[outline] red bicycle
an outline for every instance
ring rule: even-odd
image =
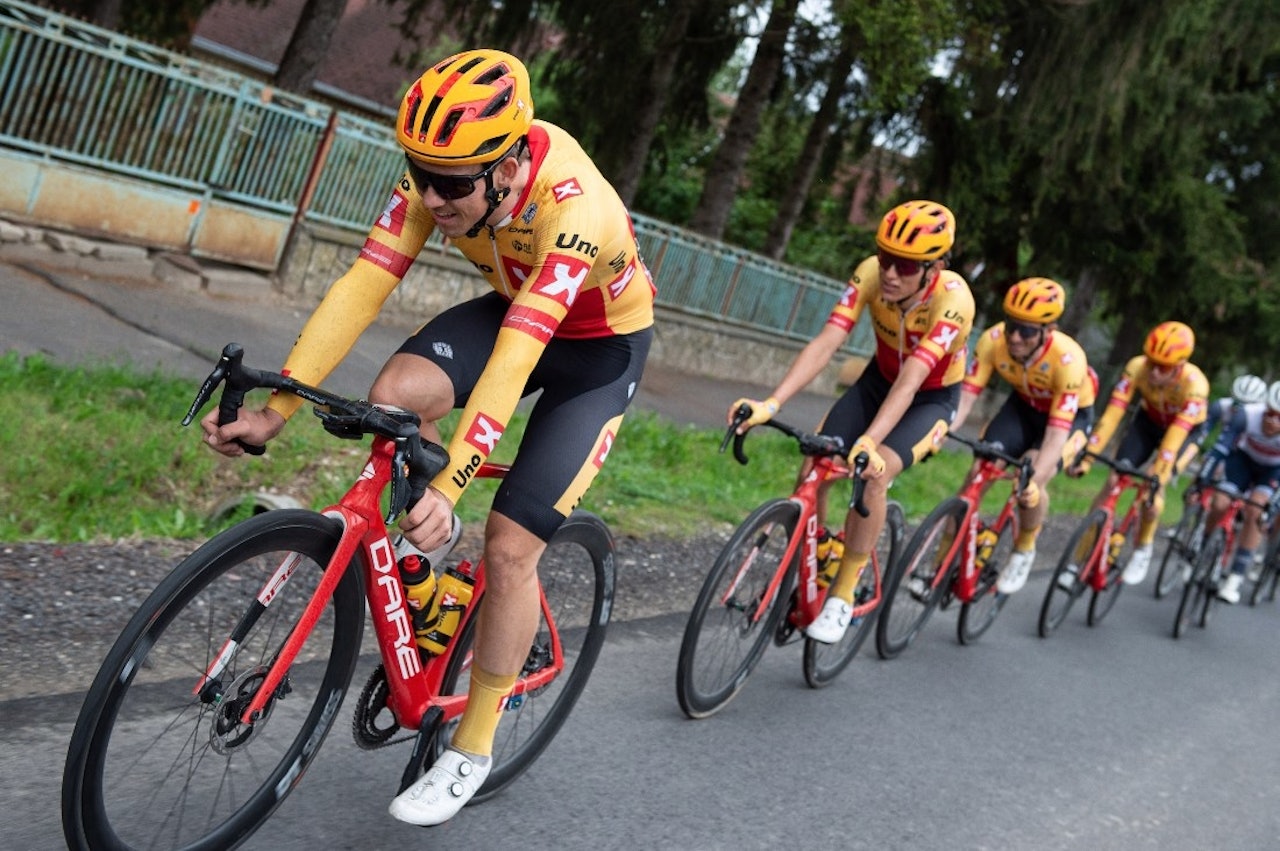
[[[1190,483],[1183,495],[1183,507],[1181,516],[1169,534],[1168,544],[1162,558],[1153,593],[1158,600],[1164,597],[1185,581],[1185,573],[1194,560],[1204,536],[1204,525],[1213,493],[1206,478],[1197,478]]]
[[[775,498],[759,506],[738,526],[713,563],[689,617],[677,658],[677,702],[689,718],[702,718],[716,713],[740,692],[771,639],[780,646],[790,642],[819,616],[827,591],[819,585],[818,542],[823,520],[818,516],[819,492],[824,483],[854,478],[850,506],[866,517],[868,512],[861,498],[866,483],[860,476],[869,458],[862,452],[855,458],[852,471],[844,462],[845,447],[839,438],[805,432],[774,419],[763,424],[795,438],[802,454],[813,459],[812,466],[789,498]],[[890,501],[883,530],[856,589],[850,625],[840,642],[827,644],[805,638],[803,665],[805,680],[814,689],[828,684],[851,662],[866,637],[882,599],[883,580],[904,534],[902,507]],[[751,414],[748,408],[728,429],[720,448],[722,453],[733,438],[735,458],[744,465],[748,460],[742,448],[746,435],[735,430]]]
[[[231,343],[197,395],[183,423],[188,424],[224,380],[220,420],[232,422],[249,389],[278,388],[313,402],[326,431],[344,439],[374,435],[369,459],[346,496],[322,512],[273,509],[222,531],[182,561],[142,604],[112,647],[86,695],[68,748],[61,806],[69,848],[232,848],[256,830],[297,785],[338,715],[358,663],[367,602],[383,664],[374,669],[355,703],[353,730],[357,744],[367,749],[414,741],[396,792],[405,790],[446,746],[467,699],[476,611],[485,603],[485,564],[476,565],[474,593],[451,643],[437,657],[420,655],[387,527],[448,461],[443,449],[420,439],[416,414],[339,397],[276,373],[245,368],[240,346]],[[552,539],[539,566],[542,621],[519,679],[505,702],[494,753],[494,768],[475,800],[491,796],[522,773],[555,736],[585,685],[604,641],[615,583],[614,545],[606,525],[594,515],[576,510]],[[501,479],[507,467],[488,463],[476,475]],[[380,505],[388,486],[391,490],[385,516]]]
[[[1118,475],[1114,484],[1106,487],[1099,505],[1090,512],[1074,531],[1062,553],[1048,586],[1039,616],[1039,635],[1046,638],[1062,623],[1075,601],[1087,588],[1093,591],[1087,617],[1089,627],[1098,624],[1112,608],[1123,587],[1119,565],[1126,563],[1132,552],[1143,506],[1153,506],[1158,489],[1158,479],[1141,472],[1126,461],[1117,460],[1086,450],[1086,454],[1114,470]],[[1131,490],[1133,496],[1120,522],[1116,523],[1117,508],[1124,493]]]
[[[1235,551],[1238,532],[1244,518],[1242,511],[1247,504],[1260,508],[1262,512],[1261,522],[1264,528],[1269,525],[1271,508],[1269,504],[1246,499],[1216,482],[1206,482],[1203,486],[1206,490],[1227,493],[1232,499],[1227,509],[1213,525],[1205,527],[1203,540],[1190,563],[1185,569],[1183,591],[1173,627],[1173,638],[1181,638],[1193,618],[1202,629],[1208,625],[1219,587],[1225,576]]]
[[[994,589],[1000,568],[1011,555],[1017,531],[1017,496],[1032,478],[1032,461],[1006,454],[1000,444],[969,440],[953,433],[947,436],[970,447],[979,464],[960,492],[937,506],[916,529],[891,575],[876,630],[876,649],[883,659],[893,659],[908,647],[934,612],[958,599],[962,603],[957,628],[958,639],[963,645],[974,642],[992,625],[1007,597]],[[980,514],[984,495],[1000,479],[1013,479],[1012,490],[995,520],[988,524]]]

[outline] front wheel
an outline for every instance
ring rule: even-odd
[[[883,582],[901,549],[905,533],[905,516],[900,504],[891,500],[887,506],[885,523],[877,540],[875,551],[860,577],[855,593],[855,618],[840,641],[834,644],[826,644],[805,638],[803,663],[805,680],[812,688],[819,688],[831,682],[854,658],[874,625],[884,593]]]
[[[217,849],[235,847],[261,825],[296,785],[331,726],[354,671],[364,620],[362,578],[354,563],[346,570],[296,659],[259,718],[247,723],[240,718],[312,596],[342,533],[339,521],[301,509],[264,512],[215,536],[179,564],[144,601],[113,646],[88,691],[68,748],[62,791],[63,825],[70,849],[184,848]]]
[[[892,659],[908,647],[922,628],[950,586],[955,564],[947,558],[970,505],[960,497],[951,497],[935,508],[925,519],[912,536],[888,581],[876,630],[876,647],[881,659]]]
[[[1184,507],[1183,513],[1173,530],[1163,556],[1154,589],[1155,598],[1161,599],[1175,589],[1182,580],[1186,569],[1194,559],[1196,538],[1203,535],[1204,507],[1197,501]]]
[[[775,577],[790,566],[784,562],[800,514],[799,505],[786,499],[774,499],[758,507],[735,531],[715,559],[690,614],[678,654],[676,678],[677,700],[683,712],[690,718],[704,718],[722,709],[741,689],[775,633],[779,619],[784,615],[786,598],[768,592]]]
[[[549,744],[568,717],[585,686],[604,643],[612,606],[616,573],[614,541],[605,523],[595,515],[579,509],[571,514],[550,539],[536,567],[544,605],[533,643],[512,695],[504,703],[494,742],[492,771],[470,803],[486,801],[523,773]],[[441,688],[441,695],[465,693],[469,689],[477,616],[485,603],[481,597],[450,653]],[[559,667],[558,675],[547,684],[531,691],[522,691],[522,683],[550,667]],[[434,754],[438,757],[457,727],[451,724],[436,737]]]
[[[1124,587],[1122,564],[1126,565],[1132,556],[1134,549],[1132,539],[1126,536],[1123,546],[1117,551],[1113,551],[1108,543],[1108,560],[1105,581],[1102,587],[1094,589],[1087,615],[1087,624],[1092,627],[1098,625],[1114,606]]]
[[[1047,638],[1063,622],[1075,601],[1084,591],[1089,572],[1088,568],[1096,559],[1103,558],[1101,537],[1106,523],[1106,513],[1101,509],[1094,509],[1077,527],[1068,542],[1050,579],[1040,611],[1038,626],[1039,636]]]
[[[995,588],[1001,568],[1007,563],[1013,552],[1016,523],[1010,518],[996,532],[998,537],[990,554],[980,566],[972,601],[962,604],[957,624],[957,636],[960,643],[967,645],[975,642],[990,628],[1009,597],[997,592]]]
[[[1181,638],[1199,608],[1203,617],[1203,607],[1209,604],[1208,596],[1217,592],[1208,587],[1215,562],[1222,557],[1225,547],[1225,536],[1221,529],[1217,529],[1211,534],[1196,558],[1191,577],[1185,584],[1175,620],[1173,631],[1174,638]]]

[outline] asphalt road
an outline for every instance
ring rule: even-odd
[[[880,661],[869,646],[831,686],[814,692],[803,684],[800,645],[769,649],[742,693],[716,717],[687,721],[675,705],[674,679],[683,615],[615,624],[581,702],[547,752],[503,794],[436,829],[423,830],[399,824],[385,814],[407,745],[370,753],[356,750],[348,731],[349,701],[310,771],[267,825],[243,847],[254,849],[526,848],[565,851],[612,849],[1023,849],[1039,851],[1186,851],[1280,848],[1280,775],[1274,710],[1280,694],[1273,658],[1280,635],[1280,609],[1224,606],[1207,628],[1175,641],[1169,633],[1176,604],[1151,598],[1149,585],[1127,590],[1101,626],[1085,627],[1082,605],[1049,640],[1035,636],[1036,615],[1048,577],[1041,575],[1013,598],[989,632],[972,647],[955,642],[955,610],[938,613],[914,645],[895,661]],[[40,851],[62,847],[57,807],[61,763],[79,698],[70,696],[0,705],[0,798],[6,812],[3,847]]]

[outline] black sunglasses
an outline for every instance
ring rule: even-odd
[[[425,195],[427,186],[433,189],[439,197],[445,200],[456,200],[467,197],[474,192],[476,182],[486,177],[500,164],[502,158],[490,164],[480,172],[470,175],[447,175],[428,171],[417,163],[406,153],[405,157],[410,175],[419,193]]]
[[[897,256],[880,248],[877,252],[880,269],[887,270],[895,266],[899,275],[905,277],[909,277],[916,274],[931,265],[931,262],[925,262]]]
[[[1023,339],[1028,339],[1038,334],[1043,330],[1044,326],[1038,324],[1021,322],[1006,317],[1005,324],[1005,330],[1007,335],[1011,336],[1015,334]]]

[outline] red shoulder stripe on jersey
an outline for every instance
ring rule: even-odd
[[[528,307],[518,307],[514,306],[507,312],[502,326],[526,333],[544,345],[548,343],[555,333],[558,323],[556,319],[543,311]]]
[[[854,325],[847,316],[833,312],[827,319],[827,323],[835,326],[846,332],[850,331]]]
[[[368,238],[361,250],[360,258],[387,271],[397,278],[403,278],[414,261],[414,257],[396,251],[372,238]]]

